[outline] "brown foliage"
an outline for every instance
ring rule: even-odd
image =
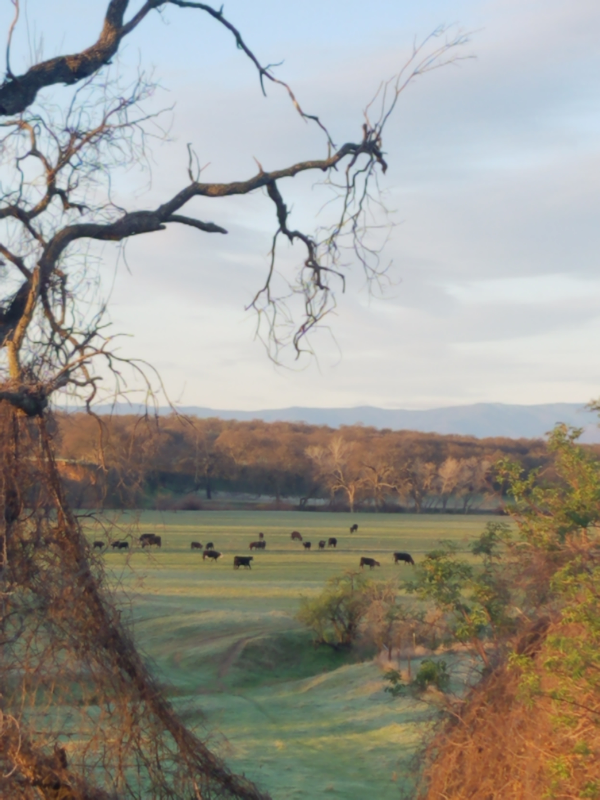
[[[87,414],[58,415],[60,468],[66,478],[76,481],[70,485],[70,499],[80,508],[95,497],[111,506],[134,507],[141,504],[145,495],[170,490],[181,498],[203,489],[209,500],[216,489],[271,495],[278,501],[288,496],[302,497],[305,505],[311,498],[329,498],[333,507],[397,509],[401,506],[416,510],[466,511],[495,489],[489,466],[501,456],[517,458],[529,469],[550,460],[544,442],[537,440],[483,439],[347,426],[339,430],[306,424],[258,421],[244,422],[179,417],[173,414],[156,418],[127,416],[100,417],[101,425]],[[160,503],[177,507],[180,501],[166,497]]]
[[[564,634],[574,641],[585,632],[559,619],[552,624],[545,618],[524,629],[514,644],[515,652],[525,653],[532,661],[528,679],[536,682],[536,697],[530,696],[524,687],[522,671],[505,662],[483,680],[454,711],[454,715],[428,746],[427,788],[418,796],[423,800],[528,800],[545,797],[568,798],[593,797],[598,795],[589,792],[592,785],[600,786],[600,729],[598,725],[600,710],[597,693],[583,691],[561,704],[558,681],[544,665],[547,658],[555,653],[548,639],[549,634]],[[561,712],[579,710],[577,723],[568,726],[557,724]],[[568,789],[556,786],[553,777],[558,766],[568,777]],[[574,744],[585,740],[586,752],[578,752]]]

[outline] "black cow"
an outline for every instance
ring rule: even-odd
[[[326,543],[326,541],[324,540],[320,540],[318,544],[319,549],[321,550],[325,549]]]
[[[333,537],[331,537],[328,539],[327,546],[330,546],[336,548],[337,544],[337,538]]]
[[[139,537],[139,541],[142,546],[154,539],[155,535],[154,533],[144,533]]]
[[[291,538],[292,540],[296,540],[302,542],[303,540],[302,536],[301,535],[298,531],[293,531],[291,534]]]
[[[213,550],[208,550],[208,549],[203,552],[203,561],[207,558],[212,559],[214,562],[223,556],[219,551]]]
[[[161,536],[153,534],[144,534],[140,539],[143,548],[147,546],[156,546],[161,548],[162,544],[162,540]]]
[[[105,547],[105,543],[103,541],[97,540],[93,542],[93,548],[95,549],[97,548],[102,549]]]
[[[251,542],[249,546],[250,551],[251,550],[256,549],[265,549],[266,547],[266,542],[263,540],[258,540],[260,541]]]
[[[212,542],[210,542],[205,545],[205,550],[210,550],[214,549],[214,543]]]
[[[196,541],[192,541],[191,544],[191,549],[194,550],[201,550],[204,548],[203,547],[202,543]]]
[[[235,569],[239,569],[240,566],[244,566],[251,570],[251,566],[250,562],[253,560],[253,556],[234,556],[234,560],[233,564]]]
[[[358,531],[358,524],[354,523],[350,528],[350,533],[353,533]]]
[[[311,548],[311,542],[309,541],[305,541],[307,542],[303,542],[303,546],[305,550],[310,550]]]
[[[114,549],[129,549],[129,543],[126,541],[122,541],[116,540],[111,543],[111,547]]]
[[[365,566],[369,566],[372,570],[375,566],[380,567],[380,562],[372,558],[366,557],[361,557],[360,564],[361,570]]]
[[[397,564],[400,562],[404,562],[412,565],[416,565],[412,557],[409,553],[403,552],[394,552],[393,557],[394,555],[394,563]]]

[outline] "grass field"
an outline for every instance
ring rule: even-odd
[[[171,700],[190,723],[198,726],[235,771],[242,771],[280,800],[332,797],[357,800],[370,796],[379,800],[397,800],[410,782],[412,756],[430,721],[431,711],[424,703],[411,699],[393,699],[383,691],[382,671],[374,661],[351,661],[327,650],[312,648],[309,637],[294,619],[300,597],[317,594],[328,577],[358,566],[361,555],[376,557],[382,566],[372,572],[375,579],[410,574],[411,567],[393,565],[392,551],[409,550],[417,562],[441,538],[464,542],[481,532],[487,519],[481,517],[226,511],[190,511],[115,515],[111,539],[151,532],[160,533],[163,543],[161,551],[107,552],[104,557],[112,579],[129,598],[136,639],[165,684]],[[249,554],[248,544],[258,538],[258,531],[264,532],[267,550],[254,552],[253,570],[233,570],[233,556]],[[292,530],[297,530],[316,547],[318,540],[337,536],[338,548],[307,552],[289,537]],[[224,555],[217,563],[202,560],[202,553],[190,550],[190,541],[212,542]],[[357,521],[359,532],[350,535],[349,526]],[[99,527],[88,532],[98,539]]]

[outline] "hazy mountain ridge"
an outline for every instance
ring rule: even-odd
[[[600,442],[600,431],[597,427],[597,415],[585,408],[584,404],[568,403],[554,403],[534,405],[516,405],[497,403],[478,403],[470,405],[446,407],[424,410],[386,409],[369,406],[362,406],[351,408],[319,408],[295,407],[251,411],[214,409],[196,406],[178,406],[179,413],[202,418],[217,417],[222,419],[244,421],[256,419],[267,421],[304,422],[309,424],[333,427],[360,424],[371,427],[448,434],[472,435],[479,438],[499,436],[514,438],[542,438],[558,421],[586,429],[582,441],[591,442]],[[140,404],[97,405],[96,413],[108,413],[127,414],[144,412]],[[158,414],[171,414],[171,408],[159,408]]]

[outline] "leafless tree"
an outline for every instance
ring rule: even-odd
[[[392,465],[382,458],[377,460],[364,463],[364,483],[365,491],[370,500],[374,503],[376,512],[384,507],[387,497],[398,493],[398,479]]]
[[[460,461],[453,457],[447,457],[440,466],[436,477],[436,481],[440,495],[442,499],[442,507],[445,512],[449,498],[453,495],[460,481]]]
[[[400,492],[405,494],[413,501],[415,509],[419,514],[422,511],[426,498],[432,487],[436,472],[435,465],[431,462],[426,462],[422,459],[418,457],[404,464],[399,472],[400,474]]]
[[[321,120],[303,110],[289,86],[259,61],[234,25],[217,8],[185,0],[146,0],[132,15],[128,0],[109,0],[99,40],[83,51],[36,62],[20,76],[13,73],[10,60],[13,31],[19,23],[19,0],[12,0],[16,15],[7,35],[6,75],[0,89],[0,248],[2,285],[0,299],[0,643],[3,651],[0,667],[0,794],[13,798],[164,798],[267,797],[247,779],[234,775],[175,714],[135,648],[108,589],[100,562],[94,559],[79,522],[68,505],[55,460],[50,402],[57,390],[74,392],[89,406],[97,394],[101,360],[113,374],[118,391],[122,386],[122,366],[103,322],[104,306],[96,297],[89,253],[94,242],[120,242],[182,224],[203,234],[227,234],[221,225],[184,213],[192,198],[214,198],[265,192],[272,202],[275,222],[271,258],[264,283],[250,303],[265,324],[273,355],[288,339],[299,355],[307,336],[334,306],[336,280],[343,289],[343,250],[349,246],[372,281],[381,275],[378,254],[367,237],[370,204],[377,201],[377,176],[388,169],[383,148],[384,128],[404,88],[417,76],[452,60],[466,37],[439,29],[413,52],[406,65],[383,86],[365,113],[359,136],[337,147]],[[160,118],[144,109],[154,87],[143,73],[128,87],[113,61],[124,39],[147,18],[172,6],[225,27],[257,71],[263,91],[272,83],[286,92],[301,117],[323,131],[324,154],[311,159],[227,183],[204,183],[192,149],[181,189],[152,208],[122,208],[111,191],[114,173],[146,158],[149,137],[161,133]],[[286,180],[306,171],[321,175],[335,193],[339,206],[333,226],[314,234],[294,228],[282,191]],[[282,237],[302,250],[297,273],[282,296],[274,291],[277,247]],[[301,298],[301,318],[289,319],[289,299]],[[47,86],[65,86],[51,104],[44,95]]]
[[[335,436],[327,446],[318,445],[307,448],[306,454],[313,463],[317,473],[323,480],[329,491],[332,499],[337,494],[345,495],[350,511],[354,512],[356,504],[365,485],[365,469],[362,463],[356,458],[358,449],[355,442],[344,440],[342,436]]]

